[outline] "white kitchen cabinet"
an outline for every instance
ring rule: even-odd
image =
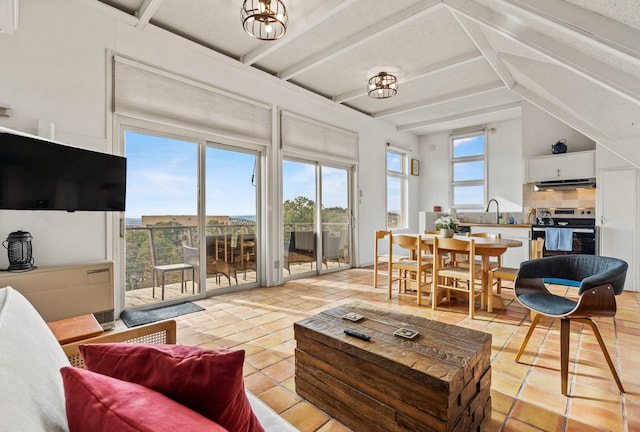
[[[595,150],[558,154],[547,156],[534,157],[527,159],[527,182],[574,179],[591,178],[595,178]]]
[[[477,233],[499,234],[503,238],[517,240],[522,243],[522,247],[513,247],[507,248],[506,252],[502,255],[502,265],[506,267],[519,268],[521,262],[525,261],[530,259],[530,253],[529,249],[530,245],[530,228],[514,227],[510,227],[506,224],[505,227],[491,227],[479,225],[473,225],[469,228],[472,234]]]

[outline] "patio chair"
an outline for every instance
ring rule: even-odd
[[[290,234],[289,242],[285,243],[284,258],[284,268],[290,272],[290,264],[301,263],[310,263],[312,270],[313,268],[313,264],[316,260],[316,233],[313,231],[291,231]]]
[[[231,286],[231,278],[236,279],[236,286],[238,283],[236,269],[232,262],[233,256],[231,248],[231,234],[215,235],[206,237],[206,268],[207,276],[213,275],[216,276],[216,282],[220,285],[220,275],[224,275],[228,280],[229,286]]]
[[[246,233],[240,232],[236,238],[236,245],[233,251],[233,264],[236,269],[243,272],[243,279],[246,280],[247,270],[251,270],[256,271],[256,237],[255,233]]]
[[[624,389],[614,365],[606,348],[598,327],[592,318],[597,317],[614,317],[616,312],[616,303],[615,296],[622,293],[628,266],[626,262],[615,258],[591,255],[563,255],[546,257],[522,263],[515,282],[515,293],[517,300],[531,312],[531,325],[516,356],[516,363],[520,359],[537,324],[542,316],[560,319],[561,392],[567,396],[570,325],[571,321],[589,325],[592,329],[619,390],[624,393]],[[577,300],[550,292],[544,284],[550,277],[555,284],[567,281],[566,285],[573,285],[574,280],[578,285]]]

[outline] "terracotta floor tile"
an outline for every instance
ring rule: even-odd
[[[282,360],[274,364],[263,369],[262,370],[263,373],[277,382],[281,382],[294,376],[295,371],[295,367],[292,361]]]
[[[571,401],[569,414],[570,416],[590,425],[612,431],[624,431],[622,411],[620,408],[614,411],[578,399],[574,399]]]
[[[272,352],[268,350],[264,350],[253,355],[246,357],[245,360],[246,361],[259,370],[261,370],[269,366],[277,363],[281,361],[281,358]]]
[[[539,428],[532,426],[522,421],[512,418],[508,418],[505,422],[504,426],[501,430],[504,432],[540,432]],[[553,429],[548,431],[550,432],[556,430],[563,430],[561,429]]]
[[[559,391],[551,391],[532,385],[525,385],[519,396],[519,399],[533,405],[537,405],[551,412],[562,415],[565,415],[567,411],[568,398],[560,393]]]
[[[306,402],[300,402],[281,414],[283,417],[302,432],[312,432],[318,430],[323,425],[330,420],[330,417],[314,406]]]
[[[565,419],[563,415],[550,411],[538,405],[521,400],[519,400],[516,404],[511,414],[515,418],[525,423],[546,431],[554,431],[561,430],[564,426]]]
[[[567,418],[566,432],[602,432],[606,430],[596,426],[587,424],[582,421],[571,418]],[[631,430],[628,431],[631,432]]]
[[[290,408],[301,401],[302,399],[294,393],[287,390],[280,386],[276,386],[260,394],[260,399],[272,408],[276,413],[281,413]]]
[[[272,333],[270,333],[253,341],[256,344],[264,348],[271,348],[280,344],[286,341],[284,338],[279,335]]]
[[[271,388],[272,388],[278,384],[259,372],[257,372],[252,374],[245,377],[245,388],[252,393],[257,396]]]
[[[500,431],[506,419],[506,415],[495,411],[493,411],[492,416],[490,420],[487,424],[484,430],[487,432],[496,432]]]
[[[351,430],[337,421],[333,419],[326,423],[318,429],[316,430],[319,432],[350,432]]]
[[[491,391],[492,405],[492,409],[494,412],[494,416],[496,413],[507,414],[510,412],[516,399],[515,397],[509,396],[502,393],[496,390],[492,389]]]
[[[511,396],[515,396],[518,394],[523,383],[521,380],[517,380],[503,374],[492,372],[492,381],[491,388],[505,395]]]

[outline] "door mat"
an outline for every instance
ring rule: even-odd
[[[205,310],[205,309],[191,302],[185,302],[179,304],[146,310],[127,309],[121,313],[120,318],[125,324],[128,327],[133,327],[173,318],[178,316],[200,311]]]

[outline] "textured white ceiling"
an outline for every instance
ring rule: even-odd
[[[240,23],[241,0],[75,0],[101,2],[119,10],[131,23],[131,16],[151,19],[149,26],[157,26],[251,66],[259,73],[267,73],[395,126],[400,130],[419,135],[447,127],[518,116],[518,102],[528,100],[596,140],[640,138],[640,128],[630,125],[640,123],[640,16],[638,0],[348,0],[284,0],[289,12],[289,28],[284,38],[274,42],[257,41],[245,34]],[[397,74],[400,84],[398,95],[386,100],[375,100],[366,96],[367,79],[381,70]]]
[[[624,1],[612,0],[564,0],[566,1],[580,7],[633,27],[640,30],[640,15],[639,13],[640,5],[637,0]]]

